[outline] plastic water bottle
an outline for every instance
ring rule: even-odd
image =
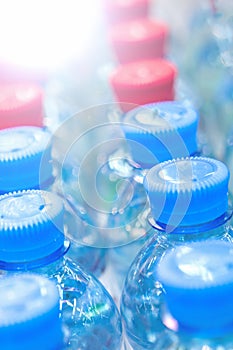
[[[9,83],[5,82],[5,83],[0,84],[0,129],[8,128],[18,126],[26,125],[42,127],[44,124],[43,97],[43,92],[42,88],[38,85],[34,83],[30,82],[25,82]]]
[[[52,135],[47,129],[33,126],[23,126],[0,130],[0,171],[2,175],[0,179],[0,193],[2,194],[14,191],[33,189],[41,189],[55,192],[59,192],[59,188],[60,184],[57,180],[56,168],[52,154]],[[93,273],[97,276],[101,274],[105,267],[105,262],[104,251],[97,250],[93,251],[93,249],[83,245],[72,243],[73,258],[76,260],[89,271]],[[70,210],[68,205],[66,205],[66,218],[70,217]],[[67,230],[66,220],[64,224],[64,229]],[[91,253],[92,259],[88,258]]]
[[[198,120],[198,113],[188,104],[170,101],[140,107],[122,116],[122,121],[99,125],[98,121],[95,117],[96,127],[81,131],[75,143],[75,139],[70,139],[70,143],[77,152],[71,153],[71,162],[69,167],[69,155],[64,153],[63,157],[60,161],[63,167],[60,171],[63,175],[62,180],[64,193],[70,202],[74,212],[69,223],[69,231],[72,241],[85,243],[90,246],[106,250],[107,257],[114,252],[114,263],[107,264],[106,272],[101,276],[101,280],[109,290],[117,289],[112,294],[119,296],[119,291],[117,285],[121,286],[127,269],[139,248],[148,236],[149,226],[147,222],[148,206],[147,196],[143,186],[143,178],[147,170],[153,165],[158,162],[180,156],[187,156],[198,152],[197,139],[196,135]],[[90,119],[91,109],[76,123],[79,129],[85,117]],[[112,267],[120,273],[112,284],[113,272]],[[123,135],[115,135],[115,126],[121,128]],[[106,112],[103,108],[92,116],[104,115]],[[107,138],[109,128],[114,131],[111,139]],[[91,145],[90,150],[85,148],[90,141],[95,140]],[[126,152],[130,145],[132,151]],[[124,148],[121,147],[123,143],[128,145]],[[100,136],[96,144],[98,131]],[[70,135],[70,127],[66,134]],[[174,142],[178,146],[173,148]]]
[[[0,291],[1,295],[0,306],[0,336],[2,349],[9,350],[23,350],[40,349],[47,350],[58,349],[62,350],[65,349],[65,335],[63,332],[61,319],[59,316],[60,312],[59,301],[59,292],[55,283],[44,277],[35,274],[23,273],[20,276],[16,275],[0,278]]]
[[[154,235],[143,247],[130,267],[123,289],[121,303],[121,311],[128,339],[134,350],[143,349],[154,349],[161,322],[158,315],[160,304],[163,299],[163,290],[154,272],[162,256],[168,249],[187,242],[216,239],[230,241],[232,242],[230,219],[233,211],[228,207],[228,191],[229,171],[223,163],[215,159],[204,157],[192,157],[163,162],[151,168],[145,177],[144,184],[149,197],[151,211],[148,219],[154,229]],[[134,297],[132,302],[132,294]]]
[[[186,350],[203,349],[218,349],[229,350],[233,347],[231,302],[233,274],[232,273],[232,264],[233,260],[232,249],[232,244],[228,242],[217,241],[190,243],[176,248],[166,253],[161,260],[155,273],[162,284],[165,291],[163,305],[160,310],[160,317],[163,328],[159,336],[156,340],[153,349],[182,349]]]
[[[199,116],[196,110],[189,105],[175,101],[171,101],[145,105],[134,109],[124,115],[122,127],[126,139],[129,145],[130,153],[129,158],[117,157],[117,153],[112,155],[109,159],[106,172],[110,178],[114,174],[127,183],[127,195],[130,195],[130,202],[124,193],[121,194],[121,203],[124,205],[118,215],[122,215],[122,227],[125,231],[125,244],[123,241],[119,247],[115,247],[108,252],[108,258],[112,267],[111,275],[109,279],[109,285],[112,286],[111,276],[114,276],[114,281],[118,281],[119,288],[121,290],[125,276],[131,263],[142,246],[149,238],[153,233],[150,226],[147,221],[147,217],[149,209],[149,205],[143,184],[143,180],[150,168],[159,163],[173,158],[190,156],[198,153],[197,135],[197,131]]]
[[[28,190],[4,195],[0,197],[0,210],[1,214],[0,225],[0,272],[3,277],[10,274],[20,274],[26,271],[30,271],[53,279],[58,287],[61,300],[61,316],[64,324],[69,330],[69,346],[75,343],[79,349],[90,349],[94,346],[98,349],[121,349],[121,322],[118,310],[111,297],[99,281],[93,276],[89,274],[67,257],[69,243],[66,239],[63,232],[63,220],[64,210],[61,198],[50,192],[35,190]]]

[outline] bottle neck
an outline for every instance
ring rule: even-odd
[[[171,227],[159,222],[156,222],[149,214],[148,219],[151,226],[162,234],[166,234],[167,239],[174,241],[192,241],[200,238],[202,240],[206,238],[207,239],[212,237],[216,238],[220,238],[224,235],[225,236],[229,235],[229,240],[231,235],[230,230],[230,224],[233,213],[232,209],[228,211],[221,216],[210,222],[205,223],[196,225],[185,226]]]
[[[51,266],[54,265],[54,266],[58,264],[62,261],[64,256],[67,252],[70,246],[70,242],[66,239],[63,246],[62,246],[57,250],[53,252],[47,256],[43,257],[42,258],[30,261],[10,262],[4,261],[0,261],[0,270],[3,271],[19,271],[17,272],[28,271],[38,269],[42,269],[46,267],[46,269]]]

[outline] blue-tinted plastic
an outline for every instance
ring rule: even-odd
[[[5,277],[0,279],[0,292],[1,296],[0,303],[0,331],[1,347],[5,350],[24,350],[39,349],[47,350],[64,349],[64,337],[61,320],[59,316],[59,293],[56,284],[44,277],[34,274],[24,274]]]
[[[0,218],[1,253],[3,258],[0,263],[1,274],[6,275],[10,273],[20,273],[28,271],[44,275],[55,281],[59,289],[61,300],[61,316],[64,324],[69,331],[68,339],[69,349],[91,349],[94,343],[98,349],[120,349],[121,343],[121,320],[117,309],[111,297],[100,282],[86,272],[65,255],[69,245],[62,232],[61,222],[63,207],[61,198],[49,192],[33,190],[0,196],[0,202],[4,209],[4,203],[7,210],[5,216]],[[11,254],[6,254],[4,246],[9,250]],[[10,246],[10,242],[16,246]],[[16,248],[14,255],[12,250]],[[93,258],[88,255],[89,260]]]
[[[165,291],[164,297],[164,301],[159,313],[159,317],[162,323],[159,335],[155,341],[153,349],[182,349],[186,350],[203,349],[232,349],[233,342],[232,331],[233,318],[232,315],[232,304],[231,299],[233,284],[232,261],[233,263],[232,248],[232,243],[216,240],[185,244],[168,251],[160,261],[157,267],[157,273]]]
[[[0,261],[11,264],[18,263],[30,262],[44,259],[48,256],[52,256],[56,254],[61,256],[67,248],[65,248],[66,244],[63,232],[63,204],[60,198],[56,195],[50,192],[35,190],[28,190],[0,196],[0,228],[1,232],[0,237]]]
[[[197,130],[199,119],[197,111],[186,102],[170,101],[149,104],[136,108],[126,114],[124,118],[123,130],[126,138],[129,142],[130,147],[134,161],[138,163],[144,168],[150,168],[157,163],[174,158],[188,156],[196,153],[198,149],[197,142]]]
[[[142,186],[144,177],[152,166],[164,160],[171,159],[179,155],[183,157],[198,153],[197,136],[197,129],[199,118],[198,114],[192,106],[186,102],[169,101],[167,102],[155,103],[142,106],[133,109],[121,118],[120,125],[124,133],[125,138],[130,150],[130,156],[125,155],[125,159],[117,159],[118,153],[114,154],[109,159],[107,173],[110,179],[113,174],[123,181],[129,183],[128,190],[124,192],[121,198],[126,201],[126,197],[125,193],[132,193],[132,198],[122,216],[126,213],[125,224],[131,223],[124,226],[129,227],[130,233],[127,240],[109,252],[110,260],[114,270],[118,272],[119,284],[121,287],[128,269],[136,254],[145,242],[151,237],[152,233],[147,221],[148,210],[149,210],[147,197]],[[137,209],[138,220],[131,224],[133,210],[128,208]]]
[[[121,305],[121,312],[125,325],[127,336],[134,350],[153,349],[161,331],[163,331],[163,324],[159,316],[160,311],[163,300],[163,288],[157,276],[156,271],[157,265],[165,252],[169,249],[188,242],[217,239],[224,240],[232,242],[232,231],[230,218],[233,212],[229,209],[219,217],[205,223],[200,223],[189,225],[174,227],[163,225],[155,221],[151,220],[152,225],[154,225],[154,235],[143,247],[135,259],[130,268],[126,279],[122,294]],[[220,182],[224,183],[229,180],[222,176],[222,168],[218,167],[219,171],[215,172],[213,177],[218,179],[219,186],[211,186],[213,199],[217,198]],[[168,178],[166,187],[170,194],[170,189],[174,187],[174,191],[180,185],[180,181],[174,182],[174,177]],[[203,205],[205,198],[205,191],[200,191],[199,196],[200,212]],[[225,191],[221,198],[222,203],[227,201],[227,192]],[[194,189],[196,191],[198,180],[197,178]],[[166,349],[165,344],[159,344]],[[190,193],[188,192],[188,198],[190,198]],[[155,195],[152,200],[155,201]],[[164,164],[172,164],[166,162]],[[182,190],[182,194],[186,193]],[[217,190],[217,195],[214,191]],[[132,301],[132,294],[134,297]]]
[[[7,193],[7,192],[33,188],[36,189],[40,188],[40,184],[48,187],[53,181],[52,169],[51,154],[51,144],[49,144],[51,135],[47,130],[42,128],[29,126],[23,126],[21,127],[17,127],[6,129],[0,131],[0,193]],[[40,168],[41,159],[46,156],[47,159],[42,170]]]
[[[228,194],[229,171],[225,164],[215,159],[204,157],[190,157],[192,158],[178,159],[164,162],[156,166],[152,167],[145,177],[144,184],[149,197],[151,209],[151,216],[158,222],[165,225],[176,226],[184,226],[202,224],[214,220],[222,215],[227,211],[228,201],[227,192]]]
[[[218,241],[214,241],[197,242],[174,248],[173,250],[167,252],[161,260],[157,268],[158,277],[166,292],[164,297],[166,305],[171,315],[175,318],[179,325],[179,328],[183,328],[187,331],[214,335],[220,333],[232,326],[233,322],[233,306],[231,302],[231,297],[233,290],[233,252],[232,245],[228,242]]]
[[[39,189],[57,191],[57,185],[55,182],[54,166],[52,156],[52,135],[47,129],[38,127],[26,126],[22,126],[1,130],[0,134],[0,194],[4,194],[13,191],[33,189]],[[92,260],[89,259],[89,247],[86,246],[76,245],[73,257],[87,269],[98,276],[104,268],[105,264],[104,253],[105,252],[91,249]]]
[[[229,132],[230,133],[226,134],[226,143],[224,153],[224,160],[227,165],[229,168],[230,172],[232,172],[233,168],[233,128],[231,127]],[[233,179],[231,175],[229,183],[229,191],[231,194],[232,197],[233,193]]]

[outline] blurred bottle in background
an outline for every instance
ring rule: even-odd
[[[43,90],[40,85],[34,82],[30,82],[26,80],[19,81],[14,83],[9,81],[3,81],[0,74],[0,129],[1,129],[19,126],[35,126],[40,127],[44,126],[45,122],[44,108],[43,101],[44,95]]]
[[[211,0],[201,1],[181,1],[179,11],[174,11],[173,6],[167,1],[157,0],[152,7],[153,17],[170,24],[169,53],[179,69],[181,79],[185,82],[186,86],[191,87],[195,101],[195,105],[199,109],[201,118],[200,128],[207,139],[206,142],[211,149],[211,153],[217,158],[221,160],[225,159],[226,136],[229,132],[231,124],[232,96],[232,75],[231,71],[232,63],[232,22],[231,18],[232,10],[232,4],[226,1]]]
[[[103,8],[105,16],[105,19],[108,25],[111,26],[124,22],[140,18],[146,18],[149,16],[150,12],[150,0],[128,0],[124,1],[120,0],[112,0],[114,1],[103,0]]]
[[[152,59],[165,57],[167,48],[167,42],[169,33],[168,26],[165,22],[153,20],[146,18],[141,19],[137,19],[118,24],[110,28],[109,33],[109,43],[113,50],[116,60],[119,64],[123,64],[144,59]]]

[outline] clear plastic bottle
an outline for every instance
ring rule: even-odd
[[[2,194],[18,190],[39,189],[48,190],[53,192],[57,192],[60,185],[57,180],[56,169],[52,155],[52,135],[47,129],[33,126],[20,126],[17,127],[0,130],[0,170],[1,174],[0,183],[0,193]],[[83,245],[72,244],[73,258],[88,270],[98,276],[104,270],[105,262],[104,251],[95,250]],[[68,205],[66,205],[66,217],[70,217],[70,210]],[[67,229],[66,221],[63,229]],[[92,259],[88,258],[91,254]]]
[[[0,278],[0,291],[1,295],[0,304],[0,336],[2,349],[7,350],[29,350],[34,349],[53,350],[57,349],[61,350],[65,349],[65,336],[62,327],[61,317],[60,319],[59,293],[55,283],[44,277],[35,274],[23,273],[20,275],[14,275]]]
[[[122,212],[118,211],[124,223],[123,229],[125,230],[125,242],[121,242],[120,247],[115,247],[108,252],[108,259],[112,267],[111,274],[112,278],[117,281],[121,291],[125,277],[132,261],[144,243],[153,234],[147,220],[149,205],[143,183],[144,178],[151,167],[163,161],[179,157],[183,157],[198,154],[197,132],[199,117],[197,111],[189,105],[175,101],[169,101],[145,105],[134,109],[124,115],[122,124],[122,128],[130,150],[130,157],[125,159],[117,157],[117,153],[112,155],[109,159],[106,172],[110,178],[114,174],[127,183],[126,189],[126,193],[131,196],[130,202],[124,191],[121,195]],[[110,277],[109,285],[112,285]]]
[[[231,301],[233,276],[232,273],[232,264],[233,260],[232,249],[232,244],[228,242],[218,241],[214,240],[210,242],[199,242],[187,244],[173,249],[165,254],[158,265],[156,273],[163,286],[165,292],[164,297],[163,305],[160,310],[160,316],[163,328],[152,349],[175,350],[181,349],[186,350],[208,349],[215,350],[220,349],[225,350],[229,350],[233,347],[232,324],[232,305]]]
[[[122,293],[121,306],[121,311],[128,339],[134,350],[145,349],[154,349],[158,333],[162,325],[158,313],[163,297],[162,287],[154,273],[157,265],[164,253],[168,249],[187,242],[216,239],[230,241],[232,242],[231,223],[232,210],[228,207],[228,190],[229,172],[225,164],[215,159],[204,157],[191,157],[163,162],[150,169],[145,178],[144,184],[149,197],[151,211],[149,215],[149,220],[154,230],[154,235],[143,247],[130,267]],[[134,298],[132,303],[132,294]]]
[[[4,195],[0,197],[0,210],[1,214],[0,225],[0,273],[3,277],[10,274],[20,274],[27,271],[43,275],[55,281],[58,287],[61,301],[61,316],[64,324],[69,330],[69,337],[68,342],[70,347],[82,349],[93,349],[93,345],[98,349],[121,349],[121,320],[116,306],[111,297],[99,281],[93,276],[89,274],[67,257],[69,243],[66,239],[63,232],[63,219],[64,213],[63,202],[60,197],[50,192],[35,190],[28,190]]]

